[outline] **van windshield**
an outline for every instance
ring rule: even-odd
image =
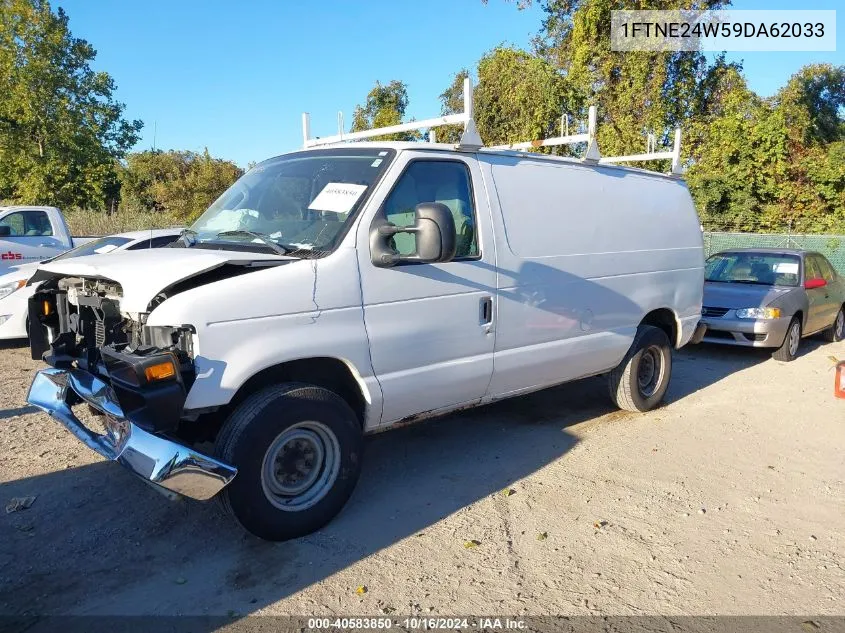
[[[379,148],[339,148],[295,153],[268,160],[251,169],[217,199],[188,230],[188,245],[236,245],[252,249],[305,256],[308,252],[323,253],[334,250],[364,199],[386,169],[395,154],[394,150]]]

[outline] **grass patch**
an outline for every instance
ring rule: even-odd
[[[112,214],[108,214],[103,211],[87,209],[69,209],[63,212],[73,236],[100,236],[145,229],[183,227],[189,225],[185,220],[181,220],[169,214],[160,212],[120,210]]]

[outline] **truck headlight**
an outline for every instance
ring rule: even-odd
[[[736,315],[738,318],[749,319],[773,319],[780,318],[781,314],[781,310],[778,308],[770,308],[744,308],[736,310]]]
[[[4,298],[19,289],[26,285],[27,279],[23,279],[16,281],[0,285],[0,299]]]

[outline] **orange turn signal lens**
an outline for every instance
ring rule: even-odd
[[[144,368],[146,380],[150,382],[163,380],[171,378],[176,375],[176,369],[174,364],[171,360],[166,360]]]
[[[48,316],[51,312],[51,308],[50,304],[47,300],[43,300],[43,314],[44,316]]]

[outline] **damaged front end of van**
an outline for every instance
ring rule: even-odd
[[[191,253],[176,249],[140,260],[144,253],[80,259],[71,263],[44,266],[31,281],[40,284],[29,302],[29,331],[32,358],[44,360],[50,367],[36,373],[26,401],[54,417],[78,439],[103,457],[119,463],[172,499],[177,494],[200,500],[212,498],[234,479],[237,469],[195,449],[179,437],[185,400],[196,378],[196,329],[190,324],[167,326],[147,324],[150,313],[170,295],[214,280],[248,272],[255,267],[254,257],[233,259],[221,252]],[[141,275],[132,265],[144,263]]]

